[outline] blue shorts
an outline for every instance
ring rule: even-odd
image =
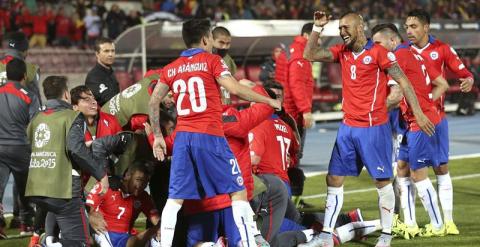
[[[381,179],[391,178],[393,175],[391,162],[392,150],[392,134],[390,124],[386,123],[378,126],[368,127],[351,127],[341,123],[338,131],[336,140],[330,161],[328,173],[331,175],[342,176],[359,176],[364,165],[372,178]]]
[[[188,217],[187,247],[193,246],[199,242],[216,242],[220,236],[226,237],[229,246],[238,246],[238,243],[241,242],[241,237],[233,217],[233,212],[231,207],[223,209],[194,215]]]
[[[126,247],[128,240],[130,237],[131,236],[127,233],[123,233],[111,232],[109,230],[108,234],[112,245],[112,247]]]
[[[399,158],[398,159],[409,163],[411,169],[415,170],[430,166],[437,166],[440,164],[439,159],[439,138],[437,134],[437,130],[439,125],[435,126],[435,134],[430,137],[422,131],[408,131],[404,137],[402,142],[400,146]]]
[[[206,197],[210,197],[221,194],[228,194],[239,191],[244,190],[243,179],[237,162],[225,138],[201,133],[178,132],[174,141],[169,186],[169,198],[174,199],[200,199]]]
[[[446,117],[444,117],[441,121],[436,127],[436,134],[438,137],[439,153],[439,157],[438,157],[440,164],[447,164],[449,160],[449,139],[448,122]]]

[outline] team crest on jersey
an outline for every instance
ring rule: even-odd
[[[139,200],[135,200],[134,203],[134,205],[133,205],[135,209],[139,209],[141,206],[141,202]]]
[[[392,62],[396,61],[396,57],[392,52],[388,52],[387,54],[387,58]]]
[[[244,184],[244,180],[243,180],[242,176],[238,176],[237,179],[237,183],[240,187],[241,186]]]
[[[439,55],[438,52],[434,51],[430,53],[430,56],[432,60],[434,60],[438,59]]]
[[[372,60],[372,57],[370,56],[365,56],[363,59],[363,63],[366,65],[370,64]]]
[[[43,123],[40,123],[35,130],[34,137],[34,141],[35,147],[40,148],[41,148],[48,144],[49,141],[51,136],[51,133],[47,124]]]
[[[129,98],[133,96],[134,95],[139,92],[142,87],[142,85],[137,83],[132,85],[126,89],[121,93],[124,98]]]

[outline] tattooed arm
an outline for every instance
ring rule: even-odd
[[[395,62],[388,70],[389,75],[399,84],[403,91],[403,94],[412,110],[417,122],[419,126],[424,132],[430,136],[432,136],[434,132],[434,126],[422,111],[413,88],[409,80],[405,75],[399,65]]]
[[[390,110],[397,108],[403,97],[402,91],[399,85],[393,85],[391,86],[390,87],[390,92],[387,98],[387,109]]]
[[[163,98],[165,97],[169,90],[169,87],[163,83],[157,82],[157,83],[149,101],[149,114],[150,124],[153,130],[155,138],[153,146],[153,153],[156,158],[161,161],[164,160],[166,152],[166,145],[161,132],[160,123],[160,104]]]
[[[319,46],[318,43],[320,39],[320,33],[324,26],[328,23],[332,16],[328,15],[324,12],[320,11],[316,11],[314,14],[314,27],[307,42],[305,49],[303,54],[304,58],[310,61],[329,62],[334,62],[334,57],[332,53],[329,49]]]

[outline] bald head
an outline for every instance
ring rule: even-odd
[[[339,27],[340,35],[344,41],[345,45],[350,48],[360,48],[364,46],[355,43],[358,41],[362,43],[366,41],[366,38],[364,32],[364,26],[363,19],[358,13],[350,12],[343,15],[340,19],[339,23]]]

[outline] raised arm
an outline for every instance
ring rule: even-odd
[[[149,102],[149,116],[150,122],[153,132],[155,139],[152,147],[154,156],[159,160],[162,161],[164,160],[166,152],[167,152],[166,147],[165,141],[164,141],[160,126],[160,104],[163,98],[165,97],[169,90],[169,87],[165,84],[159,81],[156,85]]]
[[[272,99],[272,98],[261,95],[255,92],[250,88],[239,83],[234,77],[229,74],[225,74],[217,78],[217,82],[231,93],[238,96],[243,99],[251,102],[264,103],[269,105],[275,109],[280,110],[281,108],[281,104],[279,100]]]
[[[388,70],[389,75],[399,84],[403,91],[404,96],[412,109],[414,115],[419,126],[424,132],[430,136],[434,135],[434,129],[435,127],[422,111],[417,99],[416,95],[410,82],[398,64],[399,63],[394,63]]]
[[[306,46],[303,54],[304,58],[310,61],[330,62],[334,62],[334,57],[331,51],[328,49],[319,45],[319,40],[321,44],[320,34],[324,27],[328,22],[332,16],[327,16],[324,12],[316,11],[314,14],[314,27],[311,33]]]

